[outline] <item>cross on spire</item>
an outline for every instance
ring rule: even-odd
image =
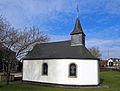
[[[79,12],[78,3],[77,5],[77,18],[79,14]]]

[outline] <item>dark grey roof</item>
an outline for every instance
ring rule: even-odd
[[[83,31],[78,17],[77,16],[76,22],[74,28],[74,29],[70,34],[70,35],[79,34],[81,33],[85,35]]]
[[[93,57],[86,47],[81,45],[82,46],[71,46],[71,41],[61,41],[63,42],[58,42],[46,43],[38,44],[34,47],[32,51],[30,51],[24,59],[48,59],[46,58],[50,59],[54,58],[52,59],[59,58],[71,58],[86,59],[95,59],[95,57]]]

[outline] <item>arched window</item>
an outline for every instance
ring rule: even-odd
[[[76,71],[76,64],[72,63],[69,65],[69,76],[72,77],[76,77],[77,76]]]
[[[48,67],[47,63],[43,63],[42,68],[42,75],[48,75]]]

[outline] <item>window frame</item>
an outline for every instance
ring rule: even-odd
[[[43,63],[42,66],[42,76],[48,76],[48,65],[47,63]],[[47,74],[44,74],[44,64],[46,64],[47,66]]]
[[[70,63],[68,66],[68,77],[71,78],[77,78],[77,74],[78,70],[77,72],[78,68],[76,63]],[[76,67],[76,75],[74,76],[70,76],[70,68],[71,64],[74,64]]]

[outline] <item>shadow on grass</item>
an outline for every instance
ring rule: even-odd
[[[5,86],[1,85],[0,84],[0,88],[3,88]]]
[[[6,82],[0,81],[0,88],[3,88],[10,85],[11,84],[7,85],[6,86]],[[1,90],[0,89],[0,91],[1,91]]]
[[[105,79],[100,78],[100,84],[103,84],[104,80]]]

